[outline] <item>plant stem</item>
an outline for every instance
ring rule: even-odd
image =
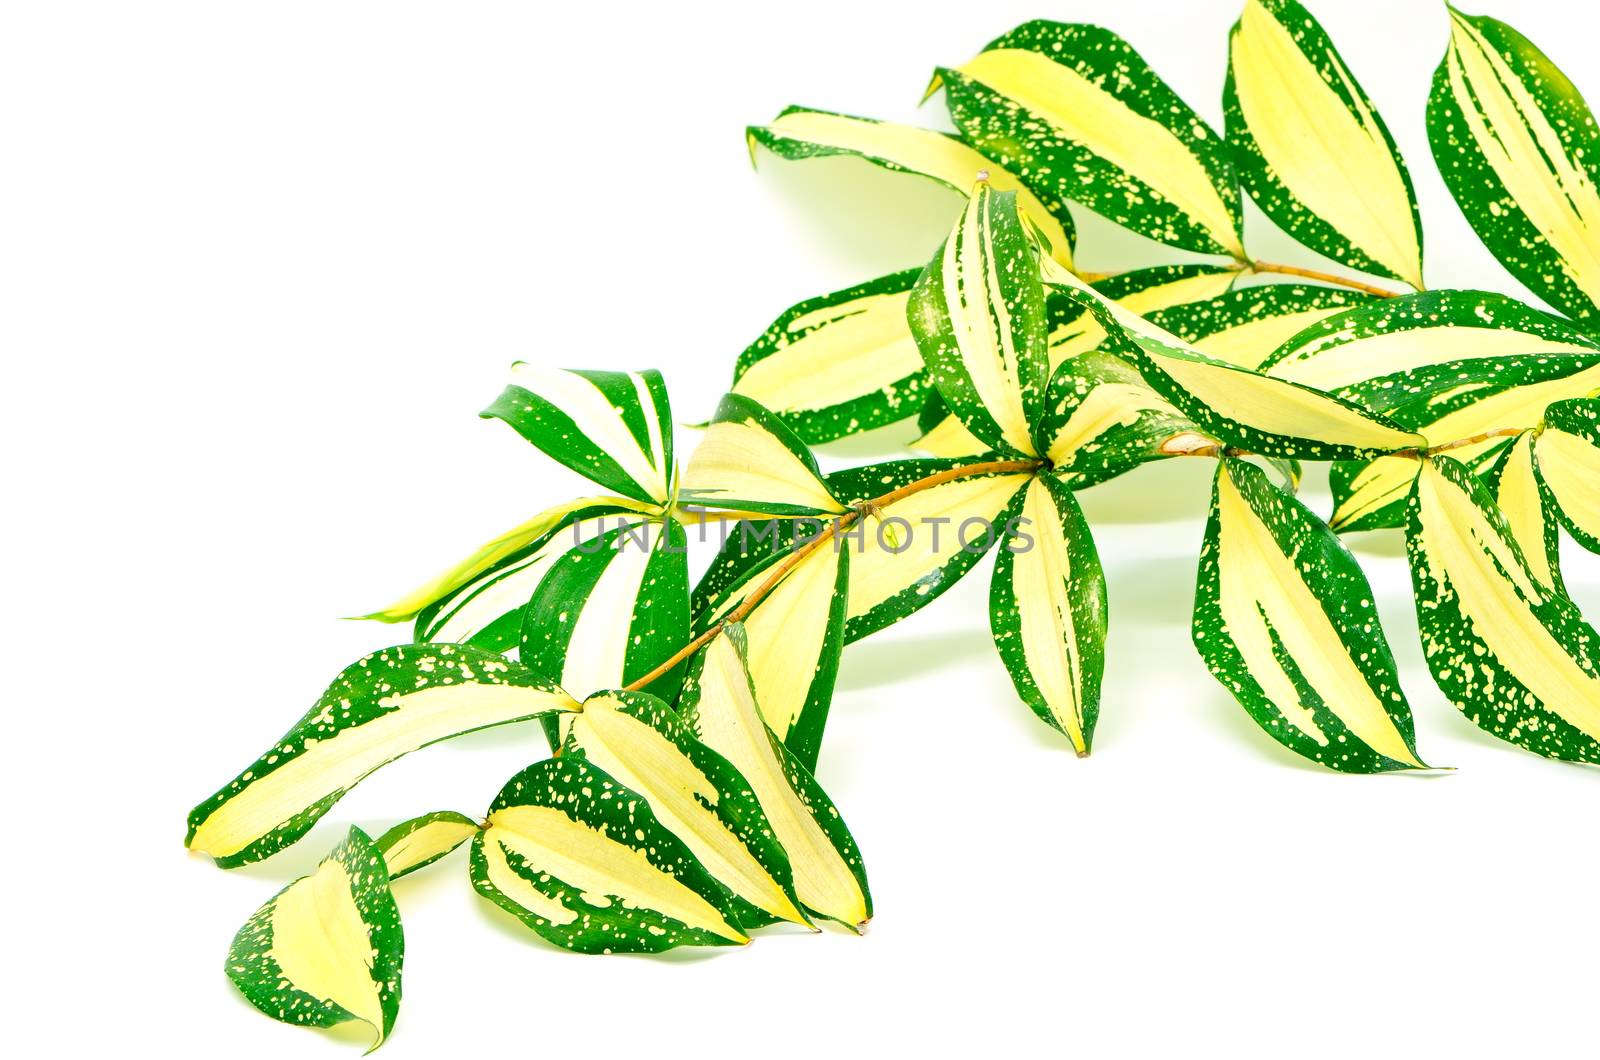
[[[642,690],[675,668],[711,642],[729,624],[742,621],[780,584],[783,578],[815,551],[863,517],[923,491],[961,478],[992,474],[1033,472],[1042,465],[1039,460],[1003,460],[956,466],[920,479],[868,501],[862,502],[849,511],[836,516],[822,531],[778,562],[769,576],[736,607],[650,672],[625,686],[628,691]]]
[[[1378,297],[1389,298],[1401,296],[1402,292],[1394,291],[1335,274],[1302,268],[1298,266],[1260,261],[1245,262],[1246,267],[1260,273],[1273,273],[1303,277],[1326,283],[1338,285],[1371,294]]]

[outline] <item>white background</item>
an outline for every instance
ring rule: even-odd
[[[344,801],[303,845],[261,865],[225,874],[181,849],[184,814],[292,723],[344,663],[406,632],[336,619],[370,609],[490,535],[583,487],[498,424],[477,419],[510,361],[665,370],[681,421],[708,415],[739,350],[789,303],[926,259],[959,206],[953,194],[846,161],[749,166],[740,129],[794,103],[938,123],[939,103],[915,110],[928,74],[1031,16],[1105,22],[1130,39],[1216,127],[1233,1],[811,2],[712,9],[679,4],[9,3],[0,31],[0,316],[5,360],[7,836],[6,1036],[45,1054],[142,1042],[170,1055],[354,1055],[360,1044],[271,1023],[235,996],[220,970],[229,937],[248,914],[356,822],[373,831],[428,809],[476,811],[543,746],[532,729],[508,729],[433,748],[385,770]],[[1345,777],[1314,769],[1267,739],[1208,675],[1189,646],[1188,618],[1209,468],[1195,461],[1148,469],[1083,496],[1108,568],[1112,622],[1105,704],[1092,758],[1080,762],[1017,702],[986,633],[987,566],[932,608],[846,653],[820,773],[865,848],[879,913],[866,937],[766,934],[747,950],[661,959],[573,957],[557,952],[470,893],[460,855],[397,886],[407,937],[405,1004],[387,1055],[749,1055],[1022,1049],[1099,1055],[1591,1052],[1593,1048],[1597,774],[1526,755],[1475,730],[1432,688],[1420,661],[1404,563],[1394,534],[1354,537],[1403,668],[1426,759],[1460,771],[1429,777]],[[1519,290],[1482,249],[1444,192],[1425,146],[1423,103],[1448,30],[1433,0],[1326,1],[1313,5],[1395,132],[1422,198],[1429,284]],[[1594,95],[1600,92],[1592,7],[1525,0],[1497,7]],[[1154,259],[1086,225],[1081,264],[1106,269]],[[1568,580],[1591,615],[1600,615],[1600,563],[1568,547]],[[831,449],[832,467],[872,459],[905,436]],[[1296,253],[1255,225],[1251,249],[1280,259]]]

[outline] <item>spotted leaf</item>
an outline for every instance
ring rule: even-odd
[[[731,896],[653,814],[645,799],[581,758],[563,757],[535,763],[512,779],[499,794],[471,850],[471,877],[478,892],[557,946],[583,953],[661,952],[682,945],[743,945],[749,940],[734,914]]]
[[[365,657],[342,671],[314,706],[293,728],[236,778],[194,809],[189,816],[186,846],[211,856],[223,867],[234,867],[264,858],[301,838],[353,785],[388,762],[429,744],[484,728],[577,709],[577,704],[556,686],[529,669],[490,652],[463,645],[418,644],[388,648]]]
[[[1036,194],[1003,167],[954,136],[926,129],[792,106],[767,125],[747,128],[747,137],[753,161],[759,144],[785,160],[843,155],[857,157],[884,168],[929,178],[965,196],[977,180],[984,179],[997,191],[1016,191],[1030,219],[1038,226],[1056,260],[1068,267],[1072,265],[1073,222],[1063,199],[1048,193]]]
[[[1423,462],[1407,504],[1407,544],[1424,655],[1438,685],[1473,723],[1495,735],[1541,755],[1571,761],[1600,762],[1600,639],[1567,598],[1542,587],[1530,572],[1521,551],[1484,486],[1452,458],[1437,457]]]
[[[1600,553],[1600,395],[1588,398],[1562,401],[1552,405],[1545,411],[1545,425],[1532,448],[1539,481],[1554,503],[1555,512],[1574,538],[1589,551]]]
[[[1323,523],[1290,494],[1274,486],[1263,471],[1241,460],[1228,457],[1219,464],[1201,559],[1193,625],[1193,641],[1212,672],[1268,734],[1295,752],[1337,771],[1365,773],[1426,767],[1416,755],[1413,722],[1367,581],[1353,557]]]
[[[678,708],[683,720],[703,742],[731,762],[746,779],[792,866],[796,896],[807,911],[857,931],[872,915],[872,906],[862,857],[838,810],[810,773],[765,724],[745,661],[746,644],[743,626],[733,622],[692,660]]]
[[[750,784],[728,760],[696,739],[689,727],[661,699],[641,692],[611,691],[589,697],[572,720],[562,753],[580,756],[644,798],[655,818],[678,838],[733,897],[733,910],[740,924],[748,928],[780,921],[810,923],[796,904],[793,875],[788,858]]]
[[[1430,145],[1444,181],[1481,240],[1512,274],[1548,303],[1576,319],[1589,322],[1600,315],[1600,196],[1600,133],[1591,110],[1575,86],[1532,42],[1504,23],[1450,9],[1451,37],[1445,57],[1435,73],[1426,115]]]
[[[924,399],[923,363],[906,319],[907,300],[921,270],[908,270],[799,303],[785,312],[738,358],[732,392],[754,400],[778,416],[806,444],[815,445],[889,424],[917,413]]]
[[[1482,476],[1496,505],[1504,516],[1508,533],[1516,543],[1526,564],[1528,572],[1545,591],[1566,596],[1559,563],[1559,527],[1554,503],[1538,480],[1534,459],[1536,436],[1535,431],[1526,431],[1505,447],[1493,468]]]
[[[1284,283],[1270,283],[1231,290],[1215,297],[1144,314],[1151,323],[1172,333],[1206,356],[1246,368],[1258,369],[1282,344],[1312,325],[1338,315],[1342,310],[1374,301],[1373,295],[1333,287]]]
[[[373,1033],[373,1050],[383,1043],[392,1029],[400,1004],[404,941],[398,909],[389,888],[390,877],[382,855],[365,834],[355,827],[313,873],[294,881],[258,910],[239,931],[228,954],[225,971],[250,1004],[280,1022],[325,1028],[354,1020],[366,1023]]]
[[[1268,217],[1302,244],[1355,269],[1401,280],[1420,290],[1422,286],[1422,233],[1413,188],[1406,168],[1385,125],[1321,26],[1297,0],[1248,0],[1230,36],[1230,59],[1224,98],[1227,132],[1242,184]]]
[[[1035,193],[1081,202],[1096,212],[1153,239],[1189,250],[1243,256],[1238,192],[1226,145],[1159,77],[1128,44],[1112,32],[1097,26],[1036,21],[1024,24],[990,43],[977,57],[954,69],[938,69],[928,94],[943,86],[951,117],[969,143],[1016,174]]]
[[[1107,622],[1105,579],[1089,528],[1070,489],[1051,476],[1035,477],[1022,494],[1019,509],[998,551],[990,593],[991,626],[995,644],[1021,699],[1046,723],[1066,736],[1080,756],[1088,754],[1098,714]]]
[[[839,514],[845,510],[828,489],[809,449],[780,418],[753,400],[738,394],[725,395],[684,473],[682,497],[688,501],[713,507],[781,515]]]

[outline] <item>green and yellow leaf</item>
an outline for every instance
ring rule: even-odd
[[[1600,553],[1600,396],[1557,402],[1545,411],[1545,425],[1533,447],[1533,455],[1539,481],[1553,500],[1556,513],[1573,537],[1589,551]]]
[[[1534,459],[1536,432],[1527,431],[1516,437],[1514,442],[1506,447],[1494,468],[1484,478],[1493,499],[1505,519],[1507,530],[1521,552],[1529,573],[1546,592],[1567,595],[1560,571],[1558,524],[1553,505],[1539,482]]]
[[[1398,279],[1418,289],[1422,287],[1422,231],[1410,177],[1384,123],[1315,18],[1296,0],[1248,0],[1230,36],[1230,62],[1224,96],[1227,134],[1241,183],[1271,220],[1305,246],[1355,269]]]
[[[487,576],[505,569],[507,565],[536,553],[562,530],[579,522],[608,515],[652,510],[652,506],[622,497],[585,497],[552,507],[484,544],[458,563],[425,582],[384,608],[358,618],[391,623],[405,621],[449,598],[459,598],[463,591],[483,582]]]
[[[690,634],[687,540],[682,526],[673,521],[615,529],[574,548],[555,562],[528,601],[520,645],[519,662],[576,696],[624,686],[656,669],[688,641]],[[649,691],[675,696],[681,670],[662,676]]]
[[[1066,736],[1080,756],[1088,754],[1098,714],[1107,622],[1105,579],[1089,528],[1070,489],[1049,475],[1031,480],[998,552],[990,594],[991,625],[995,644],[1021,699],[1045,722]]]
[[[1160,418],[1174,409],[1145,385],[1141,377],[1121,360],[1099,350],[1107,337],[1093,314],[1067,299],[1056,299],[1047,304],[1050,319],[1049,360],[1053,374],[1043,413],[1046,422],[1035,434],[1039,445],[1048,452],[1064,415],[1075,414],[1078,404],[1086,404],[1091,411],[1078,421],[1058,448],[1089,454],[1099,431],[1115,425],[1128,429],[1135,437],[1128,453],[1146,453],[1145,439],[1166,429],[1167,422],[1153,423],[1144,413],[1153,412]],[[1113,276],[1091,284],[1097,291],[1135,313],[1142,314],[1222,295],[1240,274],[1239,268],[1202,265],[1156,266]],[[949,412],[936,390],[928,394],[918,425],[923,433],[911,446],[929,455],[940,457],[974,456],[989,450]],[[1123,460],[1120,445],[1106,446],[1103,459],[1088,461],[1096,467],[1083,469],[1084,478],[1099,481],[1147,459]],[[1073,407],[1063,408],[1062,399],[1070,390]],[[1111,385],[1104,394],[1092,393],[1104,381]]]
[[[1270,283],[1231,290],[1215,297],[1143,314],[1151,323],[1178,337],[1206,356],[1249,369],[1258,369],[1282,344],[1308,328],[1351,307],[1375,301],[1373,295],[1334,287],[1285,283]]]
[[[701,864],[733,895],[736,919],[746,928],[782,921],[810,924],[796,902],[791,864],[748,780],[722,756],[696,739],[688,726],[660,699],[642,692],[611,691],[589,697],[572,721],[562,753],[579,756],[644,798],[655,818],[686,845]]]
[[[471,877],[478,892],[557,946],[581,953],[661,952],[681,945],[742,945],[750,941],[733,912],[731,897],[681,841],[656,819],[645,799],[581,758],[564,757],[535,763],[512,779],[496,798],[484,828],[474,840],[471,855]]]
[[[1437,457],[1423,461],[1408,501],[1407,543],[1424,654],[1438,686],[1476,724],[1494,735],[1547,757],[1591,763],[1600,762],[1600,638],[1566,597],[1543,587],[1531,572],[1522,552],[1483,484],[1450,457]]]
[[[1076,201],[1148,237],[1193,251],[1244,256],[1238,193],[1226,144],[1159,77],[1128,44],[1112,32],[1097,26],[1036,21],[1024,24],[992,42],[978,56],[958,68],[937,70],[929,94],[944,86],[951,118],[968,142],[1015,173],[1034,193]]]
[[[1034,259],[1037,248],[1018,214],[1015,194],[996,192],[980,181],[950,235],[911,292],[907,318],[927,369],[927,378],[965,427],[989,448],[1000,453],[1034,455],[1031,427],[1041,413],[1049,374],[1044,291]]]
[[[851,554],[845,642],[858,640],[916,612],[947,590],[993,547],[1003,526],[1002,514],[1031,477],[1027,473],[1001,472],[957,478],[906,497],[884,511],[883,518],[870,517],[856,527],[846,550]],[[953,466],[951,461],[906,459],[837,472],[828,479],[837,494],[854,502],[873,498]]]
[[[765,724],[745,662],[745,635],[742,625],[730,624],[692,661],[679,708],[683,720],[709,746],[733,764],[748,782],[792,868],[795,893],[804,909],[857,931],[871,917],[872,907],[862,856],[836,807],[806,769]]]
[[[850,542],[836,539],[818,545],[783,576],[776,586],[743,618],[750,675],[767,725],[809,770],[815,768],[845,637],[846,608],[859,548]],[[724,562],[734,565],[730,575],[700,613],[702,625],[723,617],[778,573],[774,565],[790,557],[792,548],[804,546],[804,539],[793,536],[799,528],[790,527],[789,536],[768,538],[737,560],[725,552]]]
[[[1426,767],[1416,755],[1413,722],[1365,575],[1334,534],[1293,496],[1275,486],[1261,469],[1236,458],[1225,458],[1218,467],[1196,594],[1192,639],[1211,671],[1268,734],[1293,751],[1337,771],[1365,773]]]
[[[1427,111],[1428,137],[1440,172],[1461,209],[1487,247],[1515,277],[1552,306],[1583,322],[1600,315],[1600,171],[1600,133],[1591,110],[1575,86],[1532,42],[1503,22],[1450,10],[1451,38],[1445,58],[1435,73]]]
[[[250,1004],[280,1022],[325,1028],[356,1019],[373,1030],[372,1051],[384,1042],[393,1026],[400,1004],[404,941],[399,912],[389,888],[390,877],[382,855],[363,831],[354,827],[313,873],[291,883],[257,911],[238,932],[228,955],[225,971]]]
[[[907,270],[799,303],[785,312],[738,358],[732,392],[750,398],[777,415],[805,444],[814,445],[880,427],[917,413],[924,401],[923,362],[907,322],[907,300],[921,270]]]
[[[682,499],[708,506],[778,515],[840,514],[846,510],[829,491],[809,449],[777,416],[752,399],[735,393],[724,397],[683,474]]]
[[[501,419],[548,456],[613,492],[658,508],[671,500],[674,475],[673,426],[666,390],[659,372],[652,370],[632,373],[553,369],[519,361],[513,366],[511,384],[481,416]]]
[[[1328,316],[1282,342],[1262,367],[1267,374],[1327,392],[1353,396],[1357,388],[1394,390],[1393,383],[1407,383],[1414,394],[1420,373],[1463,362],[1542,354],[1594,355],[1600,344],[1564,321],[1497,293],[1446,289],[1372,302]],[[1440,373],[1447,386],[1458,382],[1455,374]]]
[[[1342,393],[1422,435],[1430,446],[1469,442],[1451,449],[1451,456],[1477,473],[1488,473],[1510,442],[1499,433],[1538,427],[1551,403],[1587,393],[1600,384],[1600,358],[1591,354],[1531,354],[1507,357],[1480,357],[1431,365],[1347,387]],[[1329,524],[1340,531],[1401,526],[1404,521],[1404,502],[1416,470],[1406,458],[1380,458],[1365,465],[1335,465],[1330,474],[1336,505]]]
[[[1005,169],[954,136],[926,129],[792,106],[767,125],[747,128],[747,138],[753,162],[757,144],[788,160],[840,155],[854,156],[884,168],[931,179],[965,196],[983,175],[996,191],[1016,191],[1031,221],[1041,229],[1053,257],[1068,269],[1072,265],[1073,225],[1065,200],[1048,193],[1036,194]]]
[[[1039,427],[1039,441],[1056,477],[1076,490],[1101,482],[1145,462],[1214,442],[1198,433],[1196,426],[1169,402],[1149,387],[1134,367],[1112,354],[1095,351],[1074,357],[1057,368],[1047,395],[1046,411]]]
[[[1105,297],[1045,258],[1040,261],[1044,281],[1057,297],[1071,299],[1094,314],[1107,334],[1108,349],[1135,366],[1147,383],[1207,434],[1232,446],[1263,455],[1299,459],[1349,459],[1414,447],[1420,443],[1420,437],[1348,401],[1209,357],[1187,346],[1182,340]]]
[[[393,647],[371,654],[348,667],[297,724],[240,775],[194,809],[189,816],[186,846],[213,857],[221,867],[234,867],[264,858],[301,838],[353,785],[386,763],[429,744],[480,729],[577,709],[577,703],[552,683],[531,670],[491,652],[462,645],[417,644]]]
[[[481,826],[477,821],[453,811],[437,811],[401,822],[381,835],[374,843],[382,855],[392,881],[441,859],[475,836]]]

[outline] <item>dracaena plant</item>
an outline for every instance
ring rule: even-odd
[[[472,886],[554,945],[587,954],[742,944],[768,923],[864,925],[873,910],[862,860],[841,814],[814,778],[841,651],[930,603],[992,551],[990,632],[1022,702],[1079,754],[1088,754],[1101,705],[1107,589],[1076,491],[1164,458],[1213,458],[1216,482],[1198,561],[1192,640],[1209,668],[1271,739],[1332,770],[1359,773],[1428,769],[1365,574],[1337,535],[1360,528],[1404,532],[1424,653],[1436,682],[1471,722],[1551,759],[1600,763],[1600,640],[1566,593],[1558,559],[1560,534],[1600,552],[1600,134],[1579,93],[1531,43],[1501,22],[1457,13],[1426,111],[1433,153],[1449,188],[1491,252],[1560,317],[1495,293],[1422,289],[1422,235],[1408,171],[1370,100],[1313,16],[1293,0],[1250,0],[1227,42],[1226,135],[1213,131],[1116,34],[1094,26],[1030,22],[934,77],[958,132],[951,135],[794,107],[748,134],[751,145],[794,159],[841,153],[950,185],[968,200],[930,263],[795,304],[737,358],[733,383],[680,474],[666,388],[657,372],[565,372],[523,364],[486,412],[605,491],[544,510],[370,619],[414,623],[412,642],[378,651],[347,667],[291,730],[189,816],[188,845],[227,867],[260,860],[301,839],[347,790],[380,766],[434,742],[490,726],[541,720],[551,746],[477,815],[429,812],[372,839],[355,827],[314,873],[290,884],[240,930],[226,968],[247,998],[275,1018],[309,1025],[364,1020],[381,1043],[398,1012],[403,943],[392,881],[465,845]],[[1111,277],[1076,272],[1071,202],[1189,256]],[[914,417],[922,455],[823,475],[809,446]],[[1248,254],[1240,195],[1330,267],[1264,263]],[[1302,461],[1330,461],[1335,506],[1325,519],[1295,496]],[[711,522],[735,531],[691,589],[685,531]]]

